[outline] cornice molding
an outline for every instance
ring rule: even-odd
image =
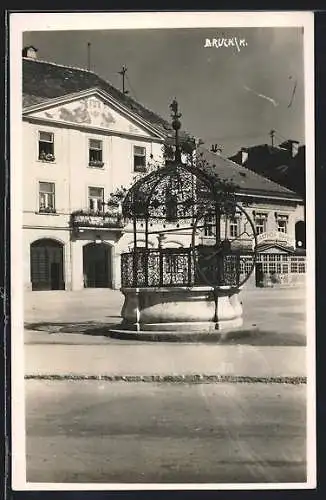
[[[41,103],[26,107],[23,110],[23,118],[26,118],[37,112],[44,111],[57,106],[69,104],[74,101],[91,97],[96,97],[104,101],[104,103],[112,107],[117,112],[126,118],[132,121],[155,136],[164,140],[168,135],[168,133],[164,134],[162,130],[155,127],[149,122],[136,113],[131,111],[128,107],[122,104],[100,88],[92,88],[87,90],[62,96],[55,98],[49,99]],[[69,122],[59,122],[65,124],[71,123]],[[50,118],[48,121],[53,122]]]

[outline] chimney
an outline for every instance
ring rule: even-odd
[[[292,158],[297,155],[299,141],[291,140],[287,140],[279,145],[279,147],[288,151],[290,155],[291,159]]]
[[[241,152],[240,150],[241,156],[241,164],[243,165],[247,162],[249,154],[248,151],[249,150],[245,148],[241,148]]]
[[[35,60],[37,59],[37,51],[39,50],[32,46],[27,46],[23,48],[22,53],[22,57],[23,57]]]

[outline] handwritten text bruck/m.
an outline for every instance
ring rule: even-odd
[[[248,45],[246,40],[243,38],[233,37],[229,38],[225,38],[221,37],[223,38],[210,38],[212,39],[206,38],[205,41],[204,48],[210,47],[219,48],[228,48],[232,47],[236,48],[239,53],[241,51],[240,50]]]

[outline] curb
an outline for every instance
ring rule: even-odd
[[[108,328],[108,335],[111,339],[139,341],[145,345],[145,342],[168,343],[206,344],[229,345],[241,345],[241,339],[253,339],[275,336],[274,330],[263,330],[256,326],[250,327],[244,327],[237,329],[229,329],[203,333],[195,331],[190,333],[181,331],[177,332],[163,331],[138,331],[113,328]],[[293,344],[292,347],[306,347],[306,341],[302,344]],[[280,339],[287,336],[286,332],[277,333]],[[286,347],[288,344],[281,344],[280,347]]]
[[[307,377],[303,376],[288,376],[266,377],[242,376],[193,374],[191,375],[128,375],[124,376],[120,375],[76,375],[72,374],[54,375],[25,375],[25,380],[35,380],[64,381],[68,380],[75,381],[92,380],[114,382],[120,382],[167,383],[181,383],[192,384],[215,383],[247,383],[280,384],[301,385],[307,383]]]

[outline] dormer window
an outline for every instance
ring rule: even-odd
[[[55,160],[54,151],[54,134],[50,132],[39,131],[38,148],[38,159],[44,162],[52,162]]]
[[[146,170],[146,147],[134,146],[133,150],[134,160],[134,172],[145,172]]]
[[[103,144],[101,140],[90,139],[89,142],[89,166],[93,167],[102,168],[104,164],[103,161]]]

